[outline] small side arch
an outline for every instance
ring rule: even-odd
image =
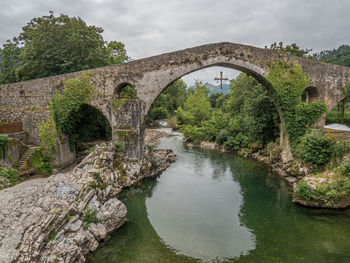
[[[302,100],[305,102],[311,102],[320,100],[320,92],[318,88],[313,86],[308,86],[304,91],[302,95]]]
[[[113,96],[114,99],[120,99],[125,97],[125,94],[123,94],[123,91],[127,91],[126,98],[130,99],[137,98],[137,93],[135,88],[130,83],[126,82],[121,82],[123,83],[118,84],[116,88],[114,89]]]

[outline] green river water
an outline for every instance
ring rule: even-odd
[[[305,208],[291,203],[291,195],[287,185],[276,175],[268,171],[266,167],[251,160],[241,158],[237,155],[191,149],[187,149],[179,136],[173,136],[162,140],[158,148],[171,148],[177,155],[177,160],[161,176],[143,181],[139,186],[133,187],[124,192],[120,198],[126,204],[128,211],[128,222],[112,234],[110,239],[103,244],[89,259],[89,263],[115,262],[128,263],[232,262],[267,263],[295,263],[299,262],[314,263],[350,263],[350,217],[344,212],[332,212]]]

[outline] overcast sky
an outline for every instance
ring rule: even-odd
[[[296,43],[303,48],[313,49],[317,51],[336,48],[342,44],[350,44],[349,23],[350,0],[202,0],[74,0],[0,0],[0,43],[4,43],[8,39],[18,35],[25,24],[32,18],[45,15],[51,10],[57,15],[61,13],[80,17],[90,25],[95,25],[104,28],[103,36],[106,41],[116,40],[125,43],[129,56],[136,59],[204,44],[225,41],[263,47],[272,43],[282,41],[287,44]],[[200,73],[192,74],[193,78],[201,78],[206,81],[218,76],[219,68],[212,68]],[[224,75],[234,74],[229,70],[224,70]]]

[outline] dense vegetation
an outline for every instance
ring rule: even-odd
[[[170,84],[159,96],[153,104],[147,116],[147,122],[150,124],[156,120],[164,119],[166,118],[170,118],[178,107],[183,106],[188,96],[187,87],[183,80],[179,79]]]
[[[80,142],[90,142],[99,139],[111,139],[111,128],[108,122],[101,112],[94,107],[90,106],[92,97],[95,93],[95,89],[90,82],[90,75],[84,74],[77,78],[64,81],[64,89],[63,94],[55,94],[50,105],[50,109],[52,110],[52,115],[55,126],[51,125],[51,131],[47,132],[52,134],[56,128],[59,134],[64,134],[69,136],[71,148],[74,149]],[[49,119],[46,121],[50,121],[50,117]]]
[[[283,46],[283,42],[279,42],[279,43],[274,42],[274,43],[270,45],[270,47],[265,46],[265,49],[269,49],[275,51],[288,54],[291,55],[309,58],[311,57],[309,54],[312,49],[301,49],[298,45],[294,43],[290,45]]]
[[[343,66],[350,67],[350,46],[348,45],[341,45],[339,48],[331,50],[325,50],[315,54],[312,56],[318,60],[325,62],[339,65]]]
[[[274,105],[266,90],[253,78],[243,73],[236,79],[231,82],[231,92],[225,95],[220,93],[210,94],[208,89],[202,83],[197,82],[194,88],[186,89],[186,85],[180,80],[171,85],[165,92],[160,95],[151,108],[148,118],[150,120],[159,119],[174,116],[176,119],[176,124],[183,132],[187,140],[197,143],[204,140],[215,142],[232,149],[247,148],[249,143],[261,145],[275,140],[278,135],[279,118]]]
[[[1,58],[0,63],[0,83],[8,83],[72,72],[118,63],[128,58],[123,42],[111,41],[107,44],[103,39],[102,35],[103,29],[95,26],[89,26],[79,17],[70,17],[62,14],[56,18],[51,11],[48,16],[34,18],[23,27],[19,36],[7,41],[0,53]]]

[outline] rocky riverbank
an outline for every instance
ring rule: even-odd
[[[313,174],[312,167],[304,163],[300,160],[293,160],[283,164],[279,147],[273,147],[269,152],[262,155],[258,152],[239,150],[238,154],[247,158],[252,158],[267,165],[272,171],[276,173],[290,184],[293,198],[292,199],[293,202],[307,207],[333,209],[341,209],[350,207],[350,202],[349,198],[341,198],[330,202],[319,198],[314,198],[307,200],[300,198],[297,194],[297,188],[298,182],[306,182],[310,185],[311,189],[316,189],[316,186],[322,183],[327,182],[331,183],[334,182],[334,172],[329,171],[319,174]],[[215,150],[223,152],[231,152],[222,146],[216,143],[203,141],[200,144],[195,146],[191,143],[186,143],[190,147],[197,147],[208,150]]]
[[[47,178],[33,179],[0,191],[0,263],[15,262],[62,262],[69,263],[85,261],[84,255],[96,249],[101,241],[106,238],[107,234],[121,226],[126,220],[126,207],[118,198],[118,194],[123,188],[131,186],[145,177],[154,176],[165,170],[175,159],[175,154],[169,150],[162,150],[148,151],[142,160],[126,158],[112,143],[101,143],[75,168],[71,172],[57,174]]]

